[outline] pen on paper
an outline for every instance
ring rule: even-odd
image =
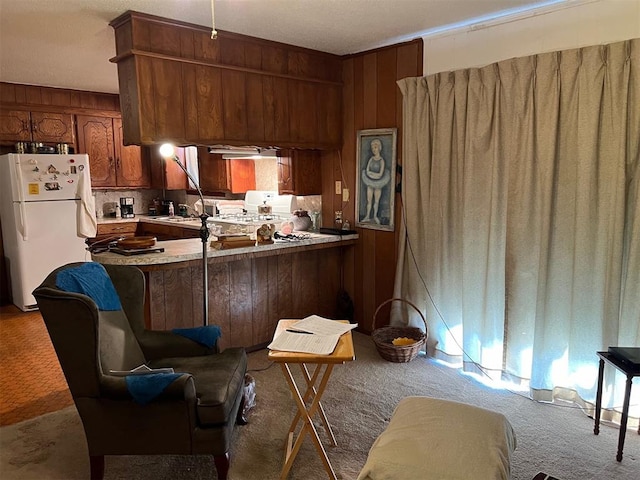
[[[286,329],[286,331],[291,333],[306,334],[311,335],[314,334],[310,332],[300,331],[300,330]]]

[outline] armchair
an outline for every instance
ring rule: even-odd
[[[54,270],[33,293],[47,328],[83,424],[90,456],[91,480],[103,479],[104,455],[212,454],[219,480],[226,480],[229,466],[229,449],[235,423],[242,423],[243,386],[247,363],[246,352],[241,348],[229,348],[219,352],[217,346],[210,348],[168,331],[151,331],[144,328],[144,303],[145,281],[143,273],[134,266],[104,265],[120,299],[122,310],[102,311],[88,295],[63,291],[55,285],[58,272],[83,265],[75,262]],[[182,374],[149,403],[138,404],[129,392],[125,377],[110,375],[111,370],[130,370],[144,363],[151,368],[171,367]]]

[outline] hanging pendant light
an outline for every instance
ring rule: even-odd
[[[211,10],[212,24],[211,39],[214,40],[217,38],[217,32],[215,28],[215,19],[214,6],[215,0],[211,0]]]

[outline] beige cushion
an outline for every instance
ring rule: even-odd
[[[510,456],[516,447],[515,433],[507,419],[501,414],[462,403],[424,397],[407,397],[399,403],[386,429],[374,443],[365,464],[357,480],[414,480],[418,479],[461,480],[477,479],[490,480],[508,480],[510,476]]]

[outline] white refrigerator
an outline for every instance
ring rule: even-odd
[[[69,262],[87,261],[91,258],[86,249],[85,238],[96,236],[95,203],[91,191],[89,161],[87,154],[67,155],[35,154],[9,154],[0,156],[0,218],[5,258],[10,284],[13,303],[23,311],[38,309],[32,292],[52,270]]]

